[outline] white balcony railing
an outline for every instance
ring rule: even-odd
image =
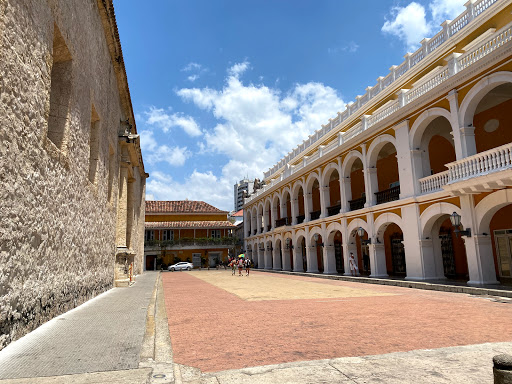
[[[419,179],[420,185],[420,192],[421,194],[434,192],[440,190],[442,190],[442,186],[448,184],[449,180],[449,171],[445,171],[430,176]]]
[[[466,179],[474,177],[481,176],[497,171],[512,167],[512,143],[508,143],[508,144],[480,153],[446,165],[449,170],[449,184]]]
[[[342,139],[334,141],[327,145],[327,150],[323,150],[321,155],[318,149],[312,156],[301,161],[295,161],[295,165],[286,173],[286,177],[297,172],[305,166],[353,138],[367,129],[396,112],[402,107],[422,96],[442,83],[455,74],[473,64],[512,39],[512,26],[508,25],[501,30],[484,39],[468,51],[461,55],[456,55],[447,65],[429,74],[422,79],[411,89],[402,91],[403,98],[383,105],[366,119],[366,129],[361,122],[344,132],[343,123],[352,115],[360,113],[365,104],[395,82],[400,77],[427,57],[441,45],[499,0],[475,0],[466,4],[466,10],[452,21],[447,21],[442,24],[443,29],[431,39],[424,39],[419,50],[412,54],[407,54],[403,63],[398,66],[392,66],[387,76],[378,78],[378,83],[372,87],[368,87],[365,94],[357,97],[355,102],[349,103],[343,112],[339,112],[335,118],[311,135],[264,174],[265,179],[272,177],[276,180],[281,180],[275,176],[279,171],[283,176],[288,164],[332,131],[341,131]],[[273,182],[246,199],[246,204],[276,183]]]

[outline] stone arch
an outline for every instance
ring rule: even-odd
[[[452,126],[452,132],[454,125],[452,121],[452,117],[450,112],[444,108],[434,107],[423,112],[415,121],[411,128],[409,137],[411,150],[415,149],[419,149],[421,145],[421,140],[426,129],[431,122],[435,119],[439,117],[445,117],[449,121]]]
[[[371,168],[372,167],[376,167],[377,160],[379,153],[383,146],[387,144],[387,143],[391,143],[396,149],[396,139],[392,136],[388,134],[385,134],[380,136],[373,140],[368,150],[367,155],[367,163],[368,161],[367,167]]]
[[[308,268],[308,272],[316,273],[324,271],[324,259],[323,255],[324,251],[324,247],[319,245],[315,242],[314,237],[317,233],[321,238],[321,242],[325,244],[325,234],[321,227],[315,226],[309,229],[309,242],[310,246],[309,249]]]
[[[301,229],[295,233],[293,237],[294,253],[293,252],[294,260],[294,271],[300,272],[304,272],[308,270],[307,257],[306,258],[307,253],[306,249],[308,245],[308,242],[305,231]],[[305,244],[304,248],[302,247],[303,243]]]
[[[359,218],[355,218],[357,219],[352,220],[347,227],[347,233],[349,237],[353,235],[356,230],[360,227],[362,227],[371,237],[371,229],[367,222],[364,220]]]
[[[273,269],[276,270],[281,270],[282,268],[282,238],[282,234],[278,234],[274,236],[273,243],[272,258],[273,256]]]
[[[313,172],[308,175],[308,176],[305,183],[306,188],[304,191],[305,195],[307,193],[311,193],[311,190],[316,179],[321,187],[321,179],[320,175],[316,172]]]
[[[424,239],[430,236],[434,224],[441,216],[446,215],[451,215],[454,211],[461,215],[461,209],[454,204],[443,202],[433,204],[424,210],[420,217],[420,227],[422,232],[422,238]]]
[[[474,85],[464,98],[459,109],[459,121],[466,127],[473,125],[473,119],[477,106],[486,94],[494,88],[505,83],[512,83],[512,72],[500,71],[486,76]]]
[[[386,229],[389,224],[393,223],[400,227],[403,232],[403,222],[400,216],[394,213],[389,213],[389,212],[380,215],[375,221],[374,225],[375,233],[375,238],[381,243],[385,242],[382,237]]]
[[[321,186],[325,186],[324,187],[329,185],[329,179],[331,175],[334,171],[337,171],[341,178],[341,174],[338,163],[336,162],[331,162],[322,170]]]
[[[494,192],[487,196],[478,203],[475,208],[475,215],[477,224],[476,235],[486,233],[490,236],[490,223],[494,215],[502,208],[507,205],[512,204],[512,189],[504,189]]]
[[[355,150],[351,150],[345,157],[343,161],[340,177],[350,177],[350,168],[351,168],[354,161],[358,158],[360,159],[364,166],[364,161],[363,156],[359,151]]]

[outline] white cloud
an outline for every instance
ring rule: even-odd
[[[183,100],[192,103],[202,110],[209,112],[217,122],[212,127],[203,127],[204,140],[197,145],[201,149],[195,156],[208,152],[212,172],[194,170],[185,180],[179,182],[166,175],[152,173],[147,185],[148,192],[158,199],[194,199],[203,200],[222,209],[229,210],[233,209],[233,184],[244,177],[261,178],[263,173],[325,123],[339,111],[343,110],[345,103],[337,94],[335,90],[319,83],[296,84],[289,92],[283,93],[278,89],[260,84],[244,84],[238,77],[250,67],[250,63],[246,61],[229,67],[224,87],[219,89],[205,88],[185,88],[175,91]],[[160,118],[165,111],[150,111],[161,125],[167,119]],[[214,156],[221,153],[221,157]]]
[[[431,15],[427,15],[425,7],[416,2],[412,2],[404,7],[393,7],[391,10],[391,19],[386,21],[382,27],[381,31],[395,36],[405,43],[407,49],[412,52],[420,46],[420,41],[424,38],[433,36],[440,31],[440,24],[447,19],[453,19],[466,9],[464,6],[465,0],[433,0],[427,5]]]
[[[382,27],[383,32],[396,36],[406,44],[407,49],[413,51],[417,49],[421,40],[429,35],[431,28],[426,19],[426,15],[425,8],[414,1],[405,7],[394,7],[392,10],[393,20],[387,20]]]
[[[153,165],[158,163],[165,162],[173,166],[183,166],[188,158],[192,157],[192,153],[185,147],[171,147],[167,145],[159,145],[154,137],[153,131],[149,130],[140,131],[141,143],[141,148],[144,154],[144,160],[149,164]]]
[[[174,127],[178,127],[184,130],[189,136],[194,137],[200,136],[202,133],[198,125],[195,121],[191,116],[187,116],[179,113],[169,114],[163,109],[156,108],[154,107],[150,107],[149,111],[145,113],[147,117],[146,122],[151,125],[156,126],[160,128],[165,132],[169,132],[170,129]]]
[[[335,54],[339,54],[349,52],[347,53],[352,53],[356,52],[359,48],[359,45],[353,41],[350,41],[350,42],[340,47],[328,48],[328,53],[333,55]]]
[[[181,71],[184,72],[192,72],[192,74],[187,77],[187,80],[194,82],[201,77],[204,73],[208,72],[208,68],[205,68],[200,64],[193,62],[191,62],[185,66]]]
[[[433,0],[429,5],[432,14],[433,22],[436,27],[449,18],[449,20],[453,19],[465,10],[465,5],[466,0]]]
[[[235,64],[230,68],[228,70],[229,75],[232,76],[237,77],[237,78],[246,71],[249,67],[249,63],[248,61],[244,61],[244,62]]]

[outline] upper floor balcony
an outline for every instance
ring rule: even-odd
[[[240,240],[235,237],[207,238],[184,238],[186,237],[173,240],[145,240],[144,245],[146,250],[164,249],[168,250],[177,249],[182,249],[201,248],[205,249],[210,248],[228,248],[240,244]]]

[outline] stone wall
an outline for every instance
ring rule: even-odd
[[[114,47],[116,35],[106,30],[106,20],[112,23],[111,0],[0,0],[0,137],[0,349],[46,321],[80,304],[113,286],[115,256],[117,251],[116,228],[117,223],[120,157],[119,141],[120,121],[129,120],[134,125],[127,85],[120,83],[120,78],[126,79],[125,69],[112,59]],[[145,177],[140,150],[136,137],[132,142],[132,177],[134,198],[132,228],[132,251],[135,255],[135,273],[142,271]],[[68,82],[57,89],[56,72],[52,70],[58,56],[66,60],[66,48],[71,58]],[[56,144],[49,138],[48,127],[52,117],[64,119],[64,144]],[[99,132],[94,156],[91,150],[91,125],[93,121]],[[55,106],[54,92],[64,94],[66,101]],[[95,171],[91,171],[90,161],[94,161]],[[97,172],[92,182],[90,172]]]

